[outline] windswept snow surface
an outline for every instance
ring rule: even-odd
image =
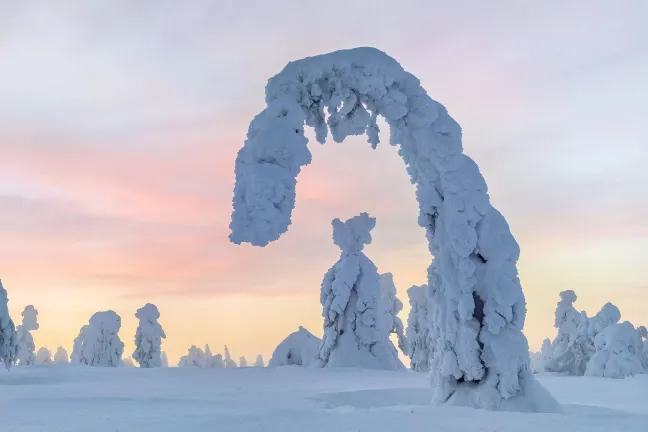
[[[408,431],[463,432],[645,432],[648,424],[648,374],[617,380],[601,378],[539,375],[537,380],[563,404],[563,414],[529,414],[431,405],[432,392],[423,373],[350,369],[318,369],[294,367],[221,369],[137,368],[91,368],[67,364],[14,369],[0,374],[0,405],[2,409],[2,432],[147,431],[164,432],[216,430],[220,432],[328,432],[333,431],[355,432]]]

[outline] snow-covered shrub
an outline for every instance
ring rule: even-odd
[[[265,367],[265,364],[263,356],[260,353],[256,358],[254,365],[254,367],[261,367],[261,368]]]
[[[225,344],[224,349],[224,364],[225,368],[235,368],[238,366],[237,365],[234,360],[232,360],[228,347]]]
[[[22,313],[22,324],[16,327],[16,331],[18,340],[18,364],[24,366],[36,364],[35,346],[33,337],[30,331],[38,330],[39,326],[38,319],[37,321],[38,312],[33,305],[27,305]]]
[[[396,334],[398,342],[398,347],[404,355],[409,355],[409,350],[408,343],[405,334],[405,329],[402,321],[397,315],[403,310],[403,303],[398,299],[396,287],[391,273],[385,273],[380,275],[381,296],[381,300],[383,315],[383,323],[388,334]]]
[[[92,366],[116,367],[122,365],[122,357],[124,346],[118,335],[119,330],[121,326],[121,320],[118,314],[113,311],[102,311],[96,313],[90,318],[89,325],[83,327],[80,332],[79,336],[75,339],[72,357],[74,364],[76,362]]]
[[[203,368],[205,364],[205,354],[202,349],[199,348],[193,345],[188,349],[187,355],[181,357],[178,364],[178,367],[183,368]]]
[[[408,341],[410,364],[411,369],[418,372],[429,372],[429,365],[431,353],[428,310],[429,304],[426,284],[419,286],[412,286],[407,291],[409,299],[410,309],[406,333]]]
[[[168,355],[167,354],[165,351],[162,351],[160,357],[161,363],[161,367],[169,367]]]
[[[8,370],[17,361],[18,351],[18,340],[15,327],[8,310],[8,299],[7,292],[3,286],[1,279],[0,282],[0,363],[3,363]]]
[[[506,404],[510,409],[550,410],[556,407],[539,406],[550,401],[534,381],[530,370],[528,343],[522,331],[526,314],[525,302],[516,266],[520,250],[504,218],[490,203],[485,182],[475,162],[463,153],[461,128],[449,115],[445,107],[429,97],[415,76],[405,71],[396,60],[373,48],[356,48],[292,61],[278,74],[269,80],[266,89],[266,108],[251,121],[245,144],[237,155],[230,241],[263,246],[276,239],[288,229],[295,204],[296,178],[303,167],[311,162],[303,125],[313,126],[317,141],[324,143],[329,130],[334,141],[341,142],[348,136],[366,133],[373,148],[379,143],[377,116],[383,116],[390,128],[390,144],[401,146],[399,152],[414,185],[419,206],[419,224],[425,228],[431,254],[435,257],[428,273],[433,316],[441,318],[433,321],[431,333],[435,338],[431,368],[436,400],[494,409],[515,396],[525,396],[516,406]],[[464,389],[461,400],[450,400],[460,387]],[[330,346],[325,344],[323,356],[326,360]]]
[[[374,228],[376,221],[365,212],[344,222],[338,219],[333,220],[333,241],[341,250],[341,257],[325,275],[322,283],[320,301],[323,307],[324,327],[324,334],[318,357],[317,365],[321,367],[358,367],[376,369],[398,370],[404,368],[390,339],[385,325],[381,299],[382,293],[379,274],[375,265],[362,251],[365,245],[371,242],[370,231]]]
[[[36,365],[48,365],[52,363],[52,356],[50,350],[44,347],[41,347],[38,351],[36,355],[35,362]]]
[[[136,348],[132,356],[135,361],[138,362],[141,368],[161,367],[161,340],[166,337],[165,333],[158,321],[160,314],[156,306],[149,303],[136,311],[136,316],[139,320],[139,324],[136,331],[135,342]]]
[[[248,367],[248,364],[246,359],[243,355],[242,357],[241,355],[239,363],[239,367],[244,368]]]
[[[69,362],[68,355],[67,351],[61,346],[59,346],[56,351],[54,355],[54,363],[67,363]]]
[[[612,324],[606,327],[596,336],[595,341],[596,351],[588,363],[585,373],[586,376],[599,376],[609,378],[622,378],[645,372],[645,370],[638,353],[642,351],[641,340],[638,333],[632,324],[626,321],[622,323]]]
[[[318,353],[319,347],[322,341],[302,326],[297,331],[292,333],[285,338],[274,350],[268,365],[270,367],[293,365],[301,366],[305,367],[310,366],[315,362]]]

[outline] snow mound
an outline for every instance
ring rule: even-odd
[[[302,366],[306,367],[311,365],[316,359],[321,340],[303,327],[301,325],[297,331],[289,335],[276,347],[268,364],[268,367],[284,366],[291,365]]]

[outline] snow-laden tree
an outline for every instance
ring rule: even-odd
[[[16,331],[18,340],[18,364],[22,366],[34,365],[36,364],[35,343],[31,331],[38,330],[39,326],[37,315],[38,317],[38,312],[32,304],[25,307],[22,313],[22,324],[16,327]]]
[[[409,355],[409,348],[405,333],[405,329],[402,321],[398,315],[403,309],[403,304],[399,298],[398,300],[396,287],[391,273],[385,273],[380,275],[380,283],[382,295],[381,300],[383,315],[383,323],[388,334],[396,334],[398,342],[398,347],[404,355]]]
[[[431,349],[431,344],[429,327],[430,325],[428,314],[429,302],[427,295],[427,285],[413,286],[407,290],[409,299],[410,309],[406,333],[408,341],[410,364],[411,369],[417,372],[429,372],[430,367]]]
[[[254,367],[258,367],[262,368],[265,367],[265,363],[262,354],[258,354],[255,361],[254,366]]]
[[[0,363],[3,363],[7,369],[16,363],[18,354],[18,340],[15,327],[8,310],[8,297],[7,293],[0,279]]]
[[[237,366],[236,362],[232,359],[228,348],[225,344],[224,349],[224,367],[227,368],[236,368]]]
[[[268,363],[268,367],[286,366],[293,365],[307,367],[312,365],[316,360],[320,346],[322,341],[300,325],[298,331],[292,333],[285,338],[275,349]]]
[[[212,355],[211,349],[210,349],[209,345],[206,345],[205,349],[205,353],[204,366],[202,367],[209,368],[223,368],[224,366],[223,358],[221,354]]]
[[[641,341],[641,345],[642,347],[640,355],[641,360],[644,367],[648,372],[648,331],[645,326],[641,326],[637,328],[638,335]]]
[[[68,356],[68,352],[61,346],[59,346],[56,351],[54,355],[54,363],[63,363],[67,364],[69,361]]]
[[[205,364],[205,354],[203,350],[193,345],[188,349],[187,355],[181,357],[178,364],[178,367],[183,368],[203,368]]]
[[[573,305],[578,298],[573,290],[567,290],[560,293],[561,300],[557,304],[555,315],[554,327],[558,329],[558,333],[553,343],[553,353],[560,355],[566,351],[571,341],[575,339],[579,325],[584,318],[583,314],[575,309]]]
[[[595,345],[596,351],[588,362],[585,374],[587,376],[599,376],[609,378],[622,378],[645,372],[639,353],[642,351],[641,340],[638,333],[632,324],[626,321],[625,322],[612,324],[604,328],[595,338]]]
[[[405,71],[397,61],[375,48],[356,48],[293,61],[267,83],[266,90],[266,108],[251,121],[245,143],[237,156],[230,240],[236,243],[247,242],[262,247],[275,240],[288,229],[295,204],[296,176],[311,160],[303,125],[314,127],[317,141],[324,143],[329,130],[334,141],[341,142],[349,135],[367,134],[372,148],[379,143],[377,116],[383,116],[390,128],[390,143],[397,146],[416,190],[420,210],[418,223],[425,228],[431,254],[435,257],[428,274],[434,320],[432,334],[436,338],[431,367],[436,401],[495,409],[550,411],[557,409],[555,402],[534,380],[530,370],[528,343],[522,331],[526,314],[525,302],[516,267],[520,250],[504,218],[490,203],[485,182],[475,162],[463,153],[460,128],[443,106],[429,97],[415,76]],[[517,396],[524,399],[502,405],[503,401]]]
[[[382,291],[376,266],[362,251],[365,245],[371,242],[371,231],[377,221],[364,212],[343,222],[337,218],[333,220],[333,241],[341,250],[340,258],[326,273],[322,282],[320,300],[323,307],[324,327],[324,334],[318,357],[317,365],[321,367],[356,367],[376,369],[398,370],[404,368],[390,339],[384,320],[382,305]]]
[[[552,359],[553,348],[551,340],[547,337],[543,342],[540,352],[534,353],[531,354],[532,368],[534,372],[541,372],[546,370],[545,365]]]
[[[158,321],[160,314],[156,306],[152,304],[148,303],[136,311],[136,316],[139,320],[139,324],[136,331],[135,342],[136,347],[132,357],[139,364],[141,368],[161,367],[161,340],[166,337],[165,333]]]
[[[160,357],[161,363],[161,367],[165,367],[163,368],[169,367],[168,355],[167,354],[165,351],[162,351]]]
[[[241,355],[239,363],[239,367],[244,368],[248,367],[248,364],[246,359],[243,355],[242,357]]]
[[[36,355],[35,362],[36,365],[48,365],[52,363],[52,355],[50,350],[44,347],[41,347],[38,351]]]
[[[122,356],[124,349],[124,345],[118,335],[121,325],[121,318],[113,310],[97,312],[89,319],[89,325],[82,328],[78,337],[74,340],[73,361],[92,366],[116,367],[122,365]]]
[[[90,326],[88,325],[82,326],[78,335],[74,340],[73,345],[73,350],[70,359],[71,363],[88,364],[88,359],[84,357],[83,349],[84,345]]]

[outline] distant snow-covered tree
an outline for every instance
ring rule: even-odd
[[[8,297],[7,293],[0,279],[0,363],[4,363],[5,367],[8,369],[16,363],[18,355],[18,340],[15,327],[8,310]]]
[[[408,355],[409,351],[408,343],[405,334],[405,329],[402,321],[397,315],[403,310],[403,303],[398,299],[396,287],[391,273],[385,273],[380,275],[381,297],[381,301],[383,313],[383,322],[388,334],[396,334],[399,348],[403,354]]]
[[[136,315],[139,320],[139,324],[136,331],[135,342],[135,350],[132,356],[135,361],[138,362],[141,368],[161,367],[161,340],[166,337],[165,333],[158,321],[160,314],[156,306],[149,303],[137,310]]]
[[[193,345],[188,349],[187,355],[181,357],[178,364],[178,367],[183,368],[203,368],[205,364],[205,354],[203,350]]]
[[[225,368],[236,368],[237,366],[236,362],[232,359],[228,348],[225,344],[224,349],[224,364]]]
[[[128,357],[127,357],[122,360],[122,366],[131,368],[135,368],[136,366],[132,358]]]
[[[546,338],[543,342],[542,347],[540,352],[535,353],[531,353],[532,367],[534,373],[545,371],[545,365],[551,360],[553,348],[550,338]]]
[[[640,356],[644,368],[648,371],[648,331],[645,326],[641,326],[637,329],[639,336],[642,343],[642,348]]]
[[[208,368],[223,368],[224,366],[223,358],[221,354],[212,355],[211,349],[210,349],[209,345],[205,345],[205,358],[203,367]]]
[[[553,343],[553,353],[559,355],[565,352],[570,342],[575,339],[577,331],[583,317],[582,313],[576,310],[573,305],[578,298],[573,290],[568,290],[560,293],[561,300],[558,302],[555,314],[555,322],[554,326],[558,329],[558,333]]]
[[[263,356],[260,354],[258,354],[255,361],[254,366],[255,367],[261,367],[261,368],[265,367],[265,364]]]
[[[645,370],[638,352],[642,352],[641,340],[638,333],[632,324],[626,321],[625,322],[612,324],[602,329],[597,335],[595,339],[595,343],[596,351],[588,362],[585,374],[587,376],[599,376],[609,378],[622,378],[633,375],[643,373]]]
[[[38,351],[36,355],[36,360],[35,364],[38,365],[48,365],[52,363],[52,356],[50,350],[44,347],[41,347]]]
[[[241,355],[239,363],[239,367],[243,368],[247,368],[248,366],[248,364],[246,359],[243,355],[242,357]]]
[[[427,294],[428,285],[422,285],[420,286],[412,286],[407,291],[409,299],[410,309],[408,317],[408,324],[406,332],[409,348],[410,365],[411,369],[417,372],[429,372],[430,366],[431,349],[430,326],[428,314],[428,310],[429,300]]]
[[[320,346],[322,341],[302,326],[297,331],[292,333],[285,338],[275,349],[272,354],[271,358],[268,363],[268,367],[286,366],[293,365],[307,367],[312,365],[316,360]]]
[[[68,355],[67,351],[61,346],[59,346],[56,351],[54,355],[54,363],[65,363],[67,364],[69,362]]]
[[[165,367],[163,368],[169,367],[168,355],[167,354],[165,351],[162,351],[160,357],[161,363],[161,367]]]
[[[75,339],[72,357],[73,361],[91,366],[95,366],[116,367],[122,365],[122,357],[124,346],[118,335],[121,325],[121,318],[113,311],[102,311],[96,313],[90,318],[89,325],[83,327],[80,332],[79,336]]]
[[[404,368],[390,339],[383,321],[384,317],[381,308],[382,293],[379,274],[375,265],[362,251],[365,245],[371,243],[371,231],[375,226],[376,220],[364,212],[344,222],[337,218],[333,220],[333,241],[341,250],[341,257],[325,275],[321,287],[320,301],[323,307],[324,327],[324,334],[318,357],[317,365],[321,367],[359,367],[377,369],[397,370]]]
[[[18,339],[18,365],[25,366],[36,364],[35,346],[33,337],[30,331],[38,330],[39,326],[38,319],[37,321],[38,312],[32,304],[25,307],[22,313],[22,324],[16,327],[16,331]]]

